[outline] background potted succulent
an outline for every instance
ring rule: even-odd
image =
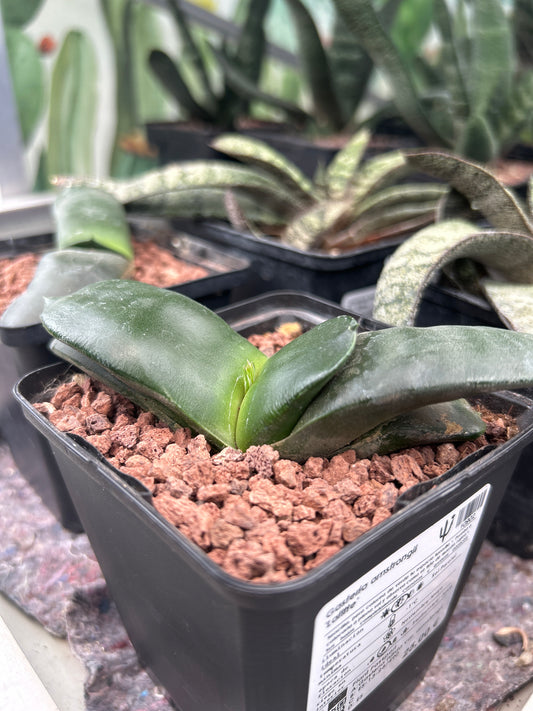
[[[279,152],[258,139],[236,134],[222,134],[212,142],[217,151],[240,162],[212,160],[176,163],[128,180],[102,181],[57,177],[58,185],[93,185],[110,192],[133,214],[141,212],[189,220],[186,224],[189,229],[213,242],[228,246],[251,259],[256,279],[237,292],[242,297],[259,291],[294,287],[336,301],[350,288],[375,283],[384,259],[408,232],[434,219],[436,204],[447,188],[436,183],[410,183],[405,177],[408,167],[401,153],[393,151],[365,159],[365,151],[370,140],[370,133],[364,129],[354,135],[328,166],[311,180]]]
[[[232,288],[246,279],[250,262],[209,245],[200,239],[168,229],[160,238],[154,225],[144,231],[144,237],[131,225],[121,204],[108,193],[92,188],[65,189],[57,195],[53,206],[55,235],[38,235],[7,243],[3,256],[7,264],[26,255],[37,257],[38,261],[34,274],[23,291],[7,305],[0,317],[0,341],[1,361],[0,430],[21,472],[40,494],[46,504],[67,528],[79,530],[80,524],[47,444],[27,423],[11,392],[14,384],[23,374],[56,360],[48,349],[49,335],[41,325],[40,314],[46,299],[70,293],[86,284],[108,278],[134,278],[134,245],[149,245],[151,239],[158,250],[157,256],[166,255],[179,265],[185,281],[170,282],[167,287],[179,289],[212,305],[226,303]],[[169,274],[177,275],[177,271],[162,263],[160,269],[170,268]],[[139,278],[152,278],[150,272],[141,272]]]
[[[445,625],[520,452],[533,433],[523,419],[528,417],[529,401],[516,394],[499,394],[491,404],[501,411],[512,409],[519,416],[519,433],[505,444],[474,454],[420,496],[303,575],[282,583],[268,578],[260,584],[228,575],[198,543],[191,542],[152,507],[148,489],[120,474],[77,435],[60,433],[32,403],[45,400],[50,379],[69,377],[69,366],[60,363],[27,376],[17,386],[27,416],[51,442],[124,622],[142,662],[148,665],[178,704],[203,711],[226,704],[232,708],[317,708],[343,693],[363,710],[397,704],[421,677],[439,643]],[[207,439],[222,456],[239,463],[238,444],[257,456],[259,449],[295,457],[288,466],[293,473],[310,454],[314,465],[347,446],[363,454],[369,431],[393,417],[393,431],[416,410],[430,412],[439,401],[509,385],[524,386],[532,380],[531,336],[498,329],[455,328],[358,330],[356,320],[347,314],[323,321],[268,359],[214,313],[181,295],[138,283],[114,280],[93,285],[47,305],[42,320],[55,339],[55,351],[169,421],[187,424],[204,437],[189,446],[189,453]],[[327,639],[338,649],[340,630],[353,625],[349,668],[362,670],[359,678],[335,677]],[[375,634],[371,645],[378,655],[359,663],[357,639],[366,629],[362,619],[368,613]],[[262,488],[269,485],[258,458],[254,478]],[[474,414],[468,404],[451,401],[452,413]],[[210,469],[203,448],[194,471]],[[386,653],[378,676],[367,674]],[[214,500],[199,507],[204,514],[213,509]],[[358,459],[343,459],[348,470]],[[399,636],[400,621],[409,631]],[[382,427],[377,441],[387,441]],[[465,369],[459,372],[457,353]],[[384,602],[374,610],[372,600]],[[413,373],[419,386],[413,391]]]
[[[416,56],[416,61],[407,62],[380,21],[370,0],[347,1],[333,0],[339,13],[385,78],[397,112],[425,146],[443,148],[483,163],[504,157],[523,136],[529,142],[532,73],[529,65],[521,60],[515,33],[529,9],[522,6],[516,10],[518,19],[497,0],[453,3],[453,6],[440,0],[434,4],[433,29],[441,39],[437,57]]]

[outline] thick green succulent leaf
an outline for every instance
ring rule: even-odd
[[[195,100],[181,74],[171,58],[162,50],[154,49],[149,56],[149,65],[151,69],[163,88],[168,91],[175,100],[180,108],[184,110],[189,117],[198,120],[208,122],[213,121],[213,115]]]
[[[320,247],[331,235],[348,226],[352,212],[351,200],[323,201],[316,204],[307,210],[301,213],[288,224],[281,234],[281,242],[305,250]]]
[[[510,329],[523,332],[533,333],[533,286],[529,284],[520,284],[509,282],[503,282],[486,279],[481,279],[481,285],[484,294],[495,310],[504,324]]]
[[[253,444],[263,444],[275,441],[288,435],[309,404],[322,388],[342,366],[353,350],[356,340],[357,322],[350,316],[340,316],[319,324],[290,343],[269,358],[262,369],[260,377],[255,380],[244,397],[237,422],[236,439],[238,447],[244,450]]]
[[[328,195],[333,199],[340,198],[344,196],[354,179],[370,140],[371,134],[368,129],[364,128],[356,132],[349,141],[333,158],[326,170],[326,183]]]
[[[29,23],[39,10],[44,0],[1,0],[1,10],[3,22],[5,26],[7,25],[21,27]]]
[[[405,183],[398,185],[393,185],[374,192],[370,194],[354,207],[354,216],[358,217],[369,213],[380,212],[396,205],[411,205],[416,206],[425,204],[428,208],[437,208],[438,202],[447,194],[448,190],[446,186],[436,183]]]
[[[71,173],[77,175],[89,175],[93,174],[94,152],[94,135],[98,102],[98,70],[94,46],[87,35],[77,30],[70,30],[66,36],[53,68],[50,93],[48,128],[48,168],[51,174]]]
[[[442,145],[443,140],[428,116],[419,98],[411,76],[404,63],[400,54],[381,23],[371,0],[333,0],[337,10],[373,61],[375,66],[384,73],[388,80],[393,93],[394,100],[403,117],[416,133],[429,145]]]
[[[289,436],[273,444],[283,457],[299,460],[312,456],[330,456],[380,424],[402,414],[427,405],[505,388],[521,388],[533,384],[533,335],[498,328],[466,326],[437,326],[428,328],[396,327],[358,334],[355,348],[346,365],[327,384],[306,410]]]
[[[298,167],[279,152],[261,140],[235,133],[218,135],[211,144],[214,149],[231,157],[249,164],[266,172],[270,178],[275,180],[292,194],[299,204],[306,204],[315,198],[315,192],[312,183]]]
[[[192,188],[184,190],[170,191],[154,195],[128,203],[126,207],[128,212],[135,213],[143,213],[168,217],[183,218],[196,218],[229,220],[233,222],[231,218],[231,209],[228,205],[228,189],[220,188]],[[244,218],[250,223],[266,226],[281,226],[285,224],[288,217],[287,210],[284,205],[269,204],[269,200],[260,200],[249,195],[241,189],[231,189],[231,194]]]
[[[408,163],[413,167],[438,179],[443,180],[468,199],[472,207],[480,212],[494,227],[507,231],[533,233],[533,224],[517,197],[498,180],[495,175],[483,166],[456,156],[442,152],[426,151],[406,151],[405,156]]]
[[[17,27],[5,26],[5,39],[10,68],[11,79],[17,107],[18,117],[23,139],[26,143],[30,139],[41,117],[44,107],[44,78],[41,60],[32,40]]]
[[[533,239],[523,234],[507,233],[496,231],[484,231],[468,222],[459,220],[452,220],[425,227],[400,245],[386,262],[377,282],[373,313],[374,318],[393,325],[414,325],[423,290],[445,265],[458,259],[470,258],[498,272],[504,278],[509,278],[522,283],[530,283],[533,279]]]
[[[381,189],[395,180],[407,173],[409,169],[403,154],[399,151],[393,151],[378,155],[365,161],[357,172],[352,183],[350,195],[355,209],[359,202],[377,190]]]
[[[238,188],[274,199],[278,202],[290,205],[292,200],[275,180],[248,167],[221,160],[194,160],[169,164],[131,178],[119,179],[77,178],[73,176],[56,176],[52,182],[59,187],[83,186],[99,188],[112,194],[117,200],[125,205],[151,196],[173,191],[188,190],[195,188],[216,188],[229,189]]]
[[[246,73],[237,68],[223,53],[215,48],[212,48],[213,54],[217,59],[219,65],[224,75],[225,83],[230,88],[237,94],[249,101],[256,101],[281,110],[292,120],[303,125],[311,122],[311,116],[296,104],[292,102],[262,90],[252,81],[247,77]]]
[[[204,434],[208,440],[218,446],[235,446],[235,430],[239,408],[246,391],[263,367],[266,357],[213,312],[195,301],[175,292],[128,280],[100,281],[69,296],[49,302],[43,311],[42,322],[58,343],[53,346],[57,354],[84,368],[92,368],[103,381],[111,384],[143,406],[149,406],[158,415]]]
[[[355,450],[359,458],[369,458],[374,454],[382,455],[409,447],[470,440],[482,435],[486,428],[485,422],[465,398],[448,402],[428,405],[396,417],[378,426],[350,444],[349,448]]]
[[[47,253],[41,258],[31,282],[23,293],[10,304],[0,318],[0,325],[9,328],[18,328],[39,324],[42,310],[47,299],[63,296],[74,292],[85,285],[104,280],[127,277],[131,263],[121,255],[101,250],[81,249],[65,249]]]
[[[500,146],[494,131],[489,124],[485,116],[478,114],[472,114],[465,122],[463,126],[456,145],[455,150],[458,154],[468,159],[474,160],[480,163],[486,163],[490,161],[498,154]]]
[[[346,26],[345,22],[336,11],[334,20],[332,41],[327,50],[328,59],[344,124],[349,124],[364,98],[373,69],[373,64],[371,59],[363,49],[355,36]]]
[[[483,114],[490,101],[500,101],[508,96],[511,88],[512,79],[515,69],[513,40],[511,24],[501,0],[474,0],[472,4],[472,25],[473,29],[472,38],[472,55],[469,73],[470,89],[473,113]],[[498,95],[493,95],[497,89]]]
[[[111,194],[99,189],[83,187],[73,187],[61,191],[56,198],[53,207],[53,212],[56,224],[55,241],[58,249],[83,246],[98,247],[118,253],[131,261],[134,255],[124,207]]]
[[[287,0],[293,18],[295,31],[298,39],[298,51],[302,73],[309,87],[314,106],[314,110],[319,122],[322,122],[335,132],[343,127],[343,119],[327,55],[317,28],[312,16],[304,3],[299,0]]]

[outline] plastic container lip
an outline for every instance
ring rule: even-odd
[[[362,264],[371,259],[378,253],[383,252],[387,253],[404,241],[405,235],[363,244],[350,250],[334,254],[316,249],[305,250],[289,245],[283,244],[274,238],[266,236],[257,236],[237,230],[222,221],[212,220],[205,220],[198,228],[203,237],[211,230],[232,241],[239,247],[255,253],[259,252],[273,258],[305,268],[310,268],[325,271],[331,271]],[[173,224],[179,225],[189,221],[174,220]]]
[[[313,585],[321,583],[341,568],[344,562],[356,555],[369,556],[376,543],[385,539],[390,539],[391,553],[398,546],[393,531],[401,530],[402,524],[419,515],[437,514],[443,500],[477,478],[480,473],[480,466],[495,463],[505,457],[508,450],[519,446],[522,440],[532,437],[525,427],[510,440],[471,461],[467,458],[457,465],[456,473],[461,476],[450,475],[434,489],[424,492],[389,518],[367,532],[359,539],[347,545],[330,558],[298,578],[280,583],[254,583],[238,579],[227,573],[213,561],[197,546],[162,516],[142,494],[125,481],[121,473],[94,454],[94,449],[77,436],[65,435],[57,431],[30,403],[47,391],[44,382],[56,382],[71,372],[80,372],[76,368],[61,362],[40,369],[21,379],[14,389],[16,397],[41,432],[67,450],[71,457],[81,457],[85,464],[93,464],[89,476],[103,476],[112,487],[120,489],[125,496],[128,508],[149,516],[152,527],[161,536],[170,537],[174,545],[185,549],[205,574],[206,578],[223,587],[228,594],[265,599],[276,605],[275,600],[301,594],[307,587],[311,596]],[[533,419],[533,400],[514,392],[489,393],[489,397],[504,398],[510,405],[514,404],[524,409],[521,416],[525,419]],[[36,390],[33,381],[41,382],[41,388]]]

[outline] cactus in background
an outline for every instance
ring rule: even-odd
[[[148,56],[153,46],[158,46],[161,42],[161,29],[157,22],[155,9],[146,3],[133,0],[100,0],[100,5],[106,22],[114,53],[116,81],[116,128],[110,160],[109,174],[115,177],[123,177],[141,173],[155,166],[158,161],[147,143],[144,133],[144,123],[148,120],[153,120],[166,116],[164,95],[159,86],[154,80],[147,66]]]
[[[379,20],[370,0],[333,0],[341,16],[388,80],[396,108],[408,125],[427,145],[440,146],[480,162],[486,162],[500,155],[516,141],[527,124],[533,105],[533,94],[529,91],[532,80],[530,71],[518,65],[511,20],[499,0],[456,0],[453,13],[445,0],[435,0],[434,27],[442,39],[441,52],[435,65],[419,56],[416,65],[408,65]]]
[[[85,34],[80,31],[72,30],[66,36],[53,68],[50,95],[50,104],[48,124],[48,149],[45,157],[48,175],[67,172],[77,175],[89,175],[93,173],[94,147],[94,133],[96,118],[97,96],[97,69],[94,48]]]
[[[1,8],[8,58],[22,136],[25,143],[29,141],[44,113],[45,105],[44,73],[39,53],[32,41],[24,32],[24,28],[33,18],[41,7],[43,0],[1,0]]]

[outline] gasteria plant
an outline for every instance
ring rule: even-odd
[[[533,384],[533,335],[482,327],[393,328],[359,333],[357,321],[348,315],[330,319],[309,330],[269,358],[207,308],[178,293],[127,280],[110,280],[87,286],[74,294],[49,301],[42,314],[43,324],[54,338],[51,350],[170,423],[186,426],[203,435],[217,448],[270,444],[284,457],[302,461],[311,456],[329,456],[350,447],[367,453],[370,441],[387,449],[405,438],[405,428],[410,420],[412,441],[421,438],[421,421],[437,420],[441,433],[459,439],[477,436],[482,429],[479,419],[465,402],[454,400],[485,391]]]
[[[7,328],[18,328],[40,324],[40,315],[46,299],[71,293],[84,285],[102,280],[127,276],[131,269],[134,255],[124,208],[110,194],[90,188],[67,188],[57,195],[53,208],[56,229],[54,237],[55,249],[42,255],[33,278],[25,291],[10,304],[0,318],[0,326]]]
[[[371,57],[376,67],[385,75],[397,110],[406,122],[425,144],[432,147],[442,147],[467,158],[486,162],[502,154],[519,140],[521,132],[528,124],[533,104],[533,71],[518,61],[514,40],[512,20],[499,0],[457,0],[452,7],[444,0],[434,0],[434,28],[442,41],[437,61],[432,63],[419,56],[418,62],[407,65],[384,27],[369,0],[334,0],[335,5],[348,26]]]
[[[527,204],[522,204],[520,199],[500,182],[492,172],[482,165],[445,153],[426,151],[406,152],[406,161],[417,169],[444,181],[453,189],[450,198],[459,195],[478,216],[477,221],[453,218],[453,200],[446,199],[440,210],[441,218],[436,224],[422,229],[404,242],[393,254],[385,265],[377,283],[374,307],[374,317],[391,324],[404,325],[414,324],[424,289],[443,270],[461,261],[461,271],[455,275],[461,288],[483,294],[507,326],[513,330],[533,332],[533,177],[530,177]],[[483,226],[479,216],[490,226]]]
[[[216,150],[238,160],[241,164],[214,160],[177,163],[126,181],[100,181],[90,180],[85,183],[108,191],[131,211],[145,211],[179,217],[205,217],[227,219],[239,228],[246,227],[256,234],[264,233],[278,237],[282,243],[304,249],[349,249],[366,240],[403,234],[433,221],[438,200],[447,188],[436,183],[398,183],[410,169],[401,152],[390,152],[364,160],[364,154],[371,135],[365,128],[354,135],[327,167],[318,171],[314,181],[307,178],[297,166],[264,142],[238,134],[221,134],[212,144]],[[77,179],[57,178],[56,183],[62,185],[81,184]]]

